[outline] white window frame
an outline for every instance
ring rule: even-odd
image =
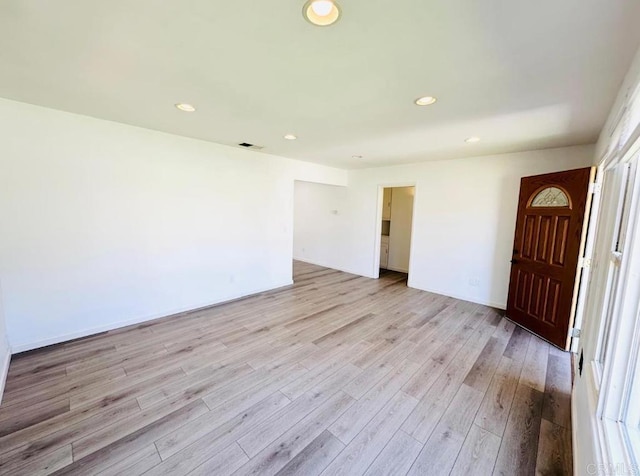
[[[600,375],[595,375],[596,380],[601,375],[598,400],[597,415],[602,423],[602,430],[608,444],[610,463],[624,463],[630,468],[640,468],[640,446],[634,443],[640,438],[637,419],[634,419],[632,401],[640,402],[640,394],[633,395],[632,391],[640,388],[635,378],[637,371],[636,358],[640,343],[640,326],[638,319],[640,308],[640,183],[635,179],[631,196],[629,219],[626,224],[626,239],[620,256],[613,253],[612,260],[620,259],[616,286],[614,291],[612,312],[608,338],[607,353]],[[606,321],[602,321],[600,336],[606,331]],[[638,154],[630,160],[639,161]],[[640,169],[636,169],[636,177]],[[608,282],[609,287],[614,283]]]
[[[616,213],[611,215],[613,220],[608,224],[612,227],[610,241],[608,279],[604,298],[605,314],[601,323],[600,334],[596,351],[596,364],[600,372],[604,371],[599,364],[606,363],[606,357],[604,353],[613,342],[608,338],[612,330],[609,324],[616,311],[616,304],[620,298],[618,291],[623,282],[623,277],[621,273],[622,259],[624,255],[624,249],[619,246],[626,247],[632,236],[628,236],[633,226],[632,218],[633,214],[634,186],[638,180],[635,168],[638,164],[628,163],[618,163],[616,167],[616,175],[612,184],[617,196],[612,197],[617,201]]]
[[[596,419],[597,435],[605,468],[623,468],[631,474],[640,474],[640,392],[639,370],[637,360],[640,348],[640,163],[640,124],[632,136],[634,144],[619,149],[619,154],[612,155],[608,164],[603,164],[605,172],[620,164],[636,162],[635,179],[631,185],[633,189],[630,198],[628,219],[622,232],[625,236],[624,245],[621,253],[614,252],[615,243],[599,243],[601,253],[609,252],[608,263],[620,260],[613,266],[619,266],[616,287],[612,279],[613,273],[608,272],[602,312],[608,311],[608,302],[612,297],[611,319],[609,323],[608,344],[603,367],[597,360],[591,361],[591,377],[595,385],[597,402]],[[604,315],[598,330],[597,346],[604,345],[603,339],[608,320]],[[624,190],[623,181],[617,181],[616,186]],[[601,353],[596,348],[596,357]]]
[[[615,170],[615,166],[603,167],[604,171],[601,175],[603,182],[602,213],[607,215],[599,217],[602,223],[598,223],[599,228],[597,237],[598,245],[607,247],[597,251],[603,257],[598,261],[598,265],[607,268],[599,271],[600,275],[593,276],[595,280],[600,279],[603,290],[601,296],[595,295],[589,304],[593,306],[599,306],[601,310],[600,328],[598,334],[597,345],[595,351],[595,360],[593,364],[596,384],[599,391],[602,380],[603,369],[601,364],[604,359],[605,335],[613,311],[612,306],[612,289],[616,280],[615,275],[617,264],[614,253],[616,229],[619,225],[619,217],[621,213],[622,197],[622,184],[624,180],[619,171]]]

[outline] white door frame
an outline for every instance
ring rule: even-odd
[[[374,225],[375,235],[373,263],[372,275],[375,279],[379,278],[380,255],[382,223],[382,208],[385,188],[414,187],[413,205],[411,229],[411,234],[410,251],[408,273],[408,286],[412,287],[411,277],[412,261],[413,263],[415,241],[414,239],[415,227],[416,207],[418,192],[418,187],[417,182],[404,182],[397,182],[378,184],[376,218]]]
[[[583,324],[583,320],[586,302],[586,293],[591,274],[591,262],[595,240],[595,231],[601,197],[600,193],[603,175],[597,166],[592,166],[591,171],[588,194],[583,220],[583,225],[579,253],[579,259],[574,286],[567,341],[564,349],[577,354],[579,344],[580,334]]]

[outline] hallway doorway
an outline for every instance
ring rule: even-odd
[[[411,243],[414,207],[415,186],[381,187],[382,201],[379,216],[379,248],[378,259],[378,277],[391,272],[409,274],[410,268]]]

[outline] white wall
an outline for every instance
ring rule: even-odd
[[[366,222],[374,221],[377,186],[412,180],[416,182],[414,235],[412,241],[410,286],[498,307],[506,307],[506,301],[520,177],[585,166],[591,164],[593,148],[588,146],[446,161],[432,162],[419,165],[357,171],[350,174],[350,187],[357,196],[354,201],[362,206],[354,210],[353,220],[360,220],[364,228]],[[370,254],[375,255],[376,235],[366,239],[358,239],[364,252],[357,255],[352,244],[353,267],[372,273]],[[478,282],[477,286],[472,286],[471,281]]]
[[[296,181],[294,197],[294,220],[293,253],[294,259],[340,270],[344,258],[341,253],[343,249],[341,243],[345,229],[348,225],[344,220],[344,207],[347,201],[347,188],[343,187],[300,181]]]
[[[391,220],[389,242],[389,253],[387,269],[403,272],[408,272],[409,268],[413,207],[413,202],[415,191],[415,187],[397,187],[392,189],[391,216]]]
[[[5,100],[0,100],[0,128],[3,132],[0,159],[0,277],[2,281],[7,332],[14,353],[131,323],[206,305],[291,283],[291,271],[294,179],[346,185],[347,173],[339,170]]]
[[[585,166],[592,161],[593,147],[587,146],[353,171],[349,172],[190,139],[0,99],[0,127],[4,134],[0,159],[0,221],[5,227],[0,234],[0,278],[3,284],[5,317],[9,342],[15,352],[209,304],[290,283],[293,250],[294,180],[339,185],[327,187],[298,183],[296,196],[306,193],[317,198],[306,202],[316,209],[305,216],[318,219],[316,233],[296,233],[296,257],[367,276],[376,276],[379,256],[381,187],[416,185],[415,216],[410,283],[413,287],[504,307],[520,176]],[[299,238],[305,234],[316,241],[307,246]],[[469,280],[478,279],[479,286],[470,286]]]
[[[503,308],[506,302],[520,179],[525,176],[589,166],[592,162],[594,146],[574,147],[425,163],[401,166],[350,171],[348,193],[344,221],[347,225],[340,241],[341,268],[370,277],[376,276],[379,257],[381,206],[381,186],[399,186],[416,185],[409,285],[416,288]]]

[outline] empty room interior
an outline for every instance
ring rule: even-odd
[[[496,1],[352,0],[190,1],[3,0],[0,4],[0,475],[307,475],[636,475],[640,473],[640,4],[634,0]]]

